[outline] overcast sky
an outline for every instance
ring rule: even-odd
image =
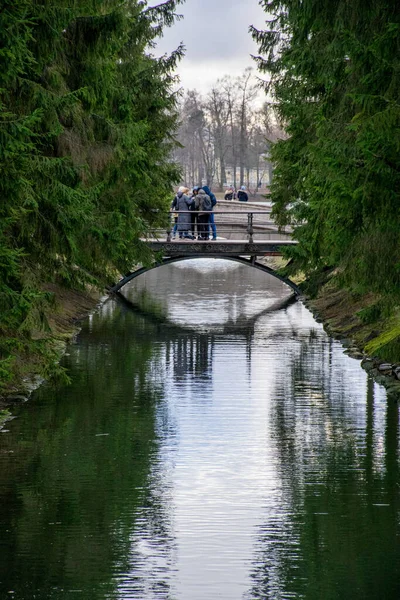
[[[187,0],[184,4],[178,8],[177,12],[183,15],[183,19],[170,28],[165,30],[164,36],[159,42],[156,54],[170,53],[182,41],[186,48],[185,56],[178,67],[178,71],[181,81],[181,86],[187,89],[197,89],[207,93],[217,79],[227,75],[234,77],[240,75],[246,67],[251,66],[256,70],[256,63],[251,59],[250,54],[258,54],[257,46],[248,31],[249,26],[253,25],[261,30],[265,28],[266,14],[259,5],[257,0]]]

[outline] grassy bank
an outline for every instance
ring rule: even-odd
[[[79,324],[99,303],[101,296],[100,292],[95,288],[82,291],[67,289],[55,284],[49,284],[43,289],[52,296],[52,300],[44,314],[45,327],[30,332],[31,337],[38,342],[37,352],[31,354],[25,351],[13,353],[11,376],[9,382],[3,382],[0,397],[0,421],[9,416],[8,407],[25,400],[42,379],[53,378],[69,380],[67,374],[58,363],[65,349],[66,344],[72,340],[79,330]]]

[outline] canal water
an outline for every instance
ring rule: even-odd
[[[141,310],[135,311],[118,301],[108,301],[84,323],[82,332],[63,360],[71,376],[71,385],[55,388],[44,384],[16,414],[0,435],[0,598],[24,600],[287,600],[396,600],[400,598],[399,408],[362,370],[358,361],[346,356],[340,342],[331,340],[300,301],[278,309],[278,302],[288,293],[284,285],[262,272],[227,261],[199,260],[161,267],[132,282],[126,294]]]

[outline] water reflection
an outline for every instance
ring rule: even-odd
[[[168,323],[144,317],[115,302],[109,302],[91,318],[65,360],[74,381],[69,388],[42,387],[0,438],[0,596],[19,599],[168,600],[340,599],[398,600],[400,580],[396,567],[399,557],[399,435],[398,406],[387,401],[384,390],[369,380],[356,361],[343,354],[340,344],[329,339],[300,302],[276,312],[264,312],[282,296],[283,286],[259,272],[232,263],[220,273],[215,261],[202,262],[195,268],[177,264],[154,271],[127,293],[148,295],[151,307],[168,315]]]
[[[203,330],[219,331],[223,332],[253,329],[257,318],[275,305],[281,305],[283,300],[292,296],[292,290],[278,280],[259,271],[233,262],[219,259],[194,259],[159,268],[143,275],[124,288],[123,293],[135,305],[159,316],[162,315],[168,322],[198,331]]]
[[[383,402],[383,392],[346,358],[335,343],[313,332],[309,337],[292,344],[282,367],[289,377],[279,381],[274,390],[275,400],[271,416],[271,435],[277,452],[280,487],[279,512],[274,501],[259,531],[252,577],[254,581],[249,598],[394,598],[398,595],[400,583],[396,571],[386,563],[388,556],[398,556],[399,514],[398,461],[398,408],[396,404]]]
[[[155,413],[163,391],[159,349],[150,338],[151,330],[143,320],[136,318],[134,329],[129,314],[105,307],[90,322],[90,335],[84,333],[66,361],[73,374],[72,387],[56,390],[43,387],[15,422],[13,436],[3,435],[0,476],[0,520],[2,527],[0,573],[0,598],[9,593],[16,598],[118,598],[118,572],[128,570],[134,563],[136,572],[133,587],[139,595],[149,586],[167,589],[168,579],[153,566],[158,560],[165,563],[173,548],[168,507],[161,502],[157,490],[163,488],[163,471],[151,469],[160,446],[155,425]]]

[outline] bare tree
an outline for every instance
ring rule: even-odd
[[[229,128],[229,134],[230,142],[229,146],[230,152],[230,161],[233,171],[233,178],[232,182],[235,187],[237,186],[238,149],[237,140],[238,142],[238,133],[236,123],[237,103],[238,105],[237,89],[234,81],[226,75],[221,81],[222,88],[227,107],[227,117]]]
[[[181,145],[175,152],[174,159],[181,163],[185,182],[191,184],[207,182],[210,187],[216,177],[220,190],[226,182],[236,186],[246,184],[250,188],[250,180],[256,191],[263,179],[271,180],[272,167],[268,159],[270,145],[277,136],[276,128],[271,119],[272,109],[266,102],[261,109],[257,107],[255,101],[259,88],[253,82],[251,69],[247,69],[240,77],[233,79],[226,77],[217,81],[205,100],[197,90],[186,91],[181,103],[181,124],[176,136]]]
[[[250,123],[249,106],[258,93],[258,87],[251,83],[253,74],[251,68],[247,68],[243,74],[243,75],[237,78],[237,84],[240,94],[240,101],[238,109],[239,133],[239,153],[240,185],[245,184],[244,177],[247,151],[248,129]]]
[[[188,90],[181,102],[180,111],[181,117],[180,126],[177,132],[177,136],[180,146],[175,150],[174,159],[181,164],[183,172],[183,181],[193,183],[201,182],[204,173],[202,149],[199,140],[198,132],[201,127],[202,117],[202,113],[199,109],[198,102],[198,94],[196,90]]]
[[[228,106],[223,91],[218,88],[218,80],[217,87],[212,88],[206,104],[209,116],[210,124],[210,129],[213,138],[215,151],[215,158],[218,163],[219,168],[217,169],[218,185],[221,190],[226,180],[226,166],[225,159],[229,145],[228,134],[228,129],[229,115]]]
[[[206,181],[207,185],[211,186],[213,179],[215,162],[214,157],[214,145],[210,127],[208,125],[203,106],[196,98],[196,107],[190,118],[194,126],[195,133],[197,137],[202,158],[202,165],[204,168],[204,172],[201,168],[201,176],[199,172],[199,183],[201,184],[204,178]]]

